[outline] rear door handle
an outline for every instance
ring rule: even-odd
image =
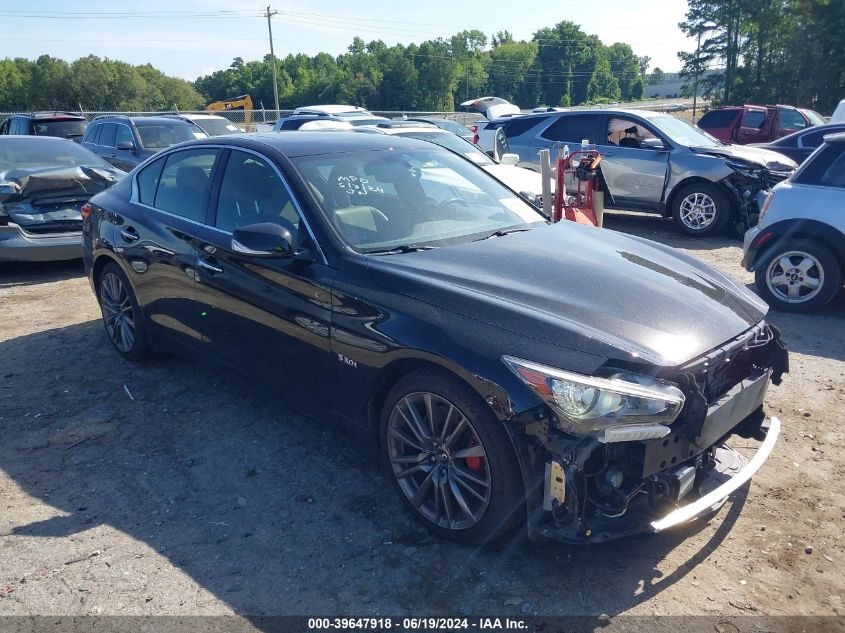
[[[122,228],[120,234],[123,239],[128,242],[132,242],[138,240],[139,236],[133,227]]]
[[[218,274],[223,273],[223,268],[215,265],[202,258],[198,259],[198,266],[208,271],[213,274]]]

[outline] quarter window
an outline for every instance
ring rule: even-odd
[[[154,207],[196,222],[205,222],[206,211],[213,167],[218,154],[214,149],[181,150],[168,155],[157,184]]]
[[[215,227],[231,232],[240,227],[252,224],[269,222],[281,225],[289,231],[295,244],[299,227],[299,216],[294,208],[289,190],[268,162],[254,154],[233,150],[228,159],[221,183],[216,215]]]
[[[97,139],[97,135],[102,126],[94,124],[94,125],[89,126],[87,130],[83,139],[83,143],[91,143],[95,144]]]
[[[137,176],[137,182],[139,201],[144,204],[152,206],[155,200],[156,190],[164,163],[166,159],[159,159],[142,169]]]

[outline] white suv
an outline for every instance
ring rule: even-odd
[[[754,272],[757,291],[773,308],[794,312],[808,312],[827,304],[841,289],[845,264],[845,155],[845,132],[825,137],[825,143],[814,152],[790,178],[774,187],[762,203],[759,224],[745,233],[743,267]]]

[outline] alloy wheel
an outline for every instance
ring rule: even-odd
[[[766,273],[766,281],[769,291],[777,298],[787,303],[802,303],[808,301],[817,295],[821,289],[824,281],[824,271],[819,261],[808,253],[801,251],[788,251],[773,259],[768,266]]]
[[[400,488],[419,513],[434,524],[450,530],[465,530],[477,524],[482,518],[490,502],[491,476],[486,452],[472,424],[456,406],[441,396],[426,392],[414,392],[402,397],[392,409],[388,422],[387,447],[390,464]]]
[[[127,353],[132,349],[135,341],[135,322],[133,314],[133,309],[129,294],[122,280],[112,272],[106,272],[101,281],[101,306],[106,330],[116,348],[122,352]]]
[[[709,195],[699,192],[689,194],[683,199],[680,205],[680,220],[684,225],[693,230],[703,230],[712,224],[716,217],[716,205],[713,199]]]

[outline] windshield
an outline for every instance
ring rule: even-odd
[[[50,121],[34,120],[32,124],[33,134],[43,136],[50,136],[66,138],[80,138],[84,133],[87,126],[87,121],[83,120],[54,120]]]
[[[666,115],[646,119],[650,123],[664,134],[671,140],[677,144],[689,147],[719,147],[723,144],[712,136],[702,130],[691,125],[673,116]]]
[[[72,167],[87,166],[111,169],[111,165],[92,152],[81,146],[70,141],[61,139],[49,140],[42,140],[11,138],[0,138],[0,171],[5,171],[13,169],[50,166],[61,167]]]
[[[428,141],[461,155],[479,165],[486,166],[495,164],[485,153],[472,144],[450,132],[424,131],[411,131],[407,132],[402,132],[396,135]]]
[[[199,119],[194,122],[210,136],[216,136],[240,133],[242,130],[228,120],[221,118],[211,118],[207,119]]]
[[[826,122],[824,118],[818,113],[814,111],[806,109],[802,109],[801,112],[810,120],[813,125],[824,125]]]
[[[192,124],[176,123],[135,123],[143,144],[145,148],[152,149],[159,149],[168,147],[174,144],[198,138],[205,138],[208,136]]]
[[[318,200],[324,212],[346,243],[362,252],[384,250],[402,245],[441,246],[464,243],[510,228],[528,228],[546,222],[539,213],[485,172],[447,150],[432,146],[426,149],[365,151],[297,157],[292,159]]]

